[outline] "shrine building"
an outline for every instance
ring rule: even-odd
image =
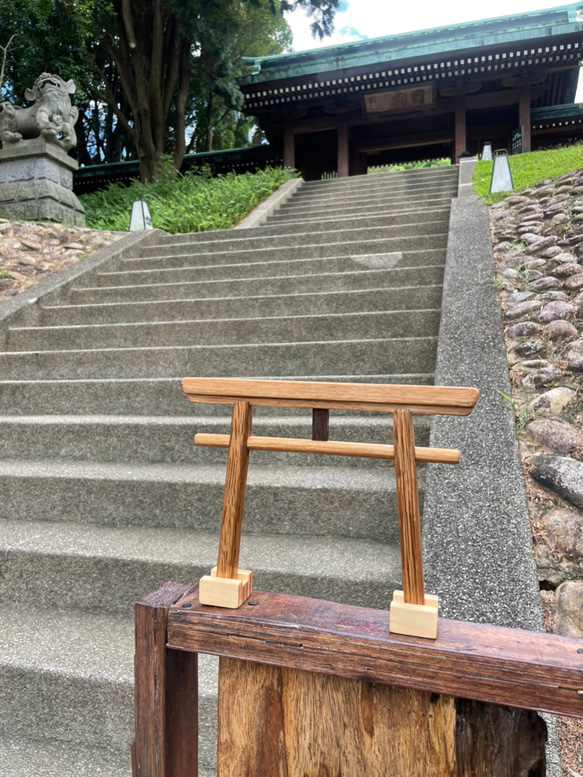
[[[523,152],[569,142],[583,136],[583,111],[574,102],[583,47],[583,4],[575,3],[551,9],[337,45],[315,50],[244,60],[252,71],[239,82],[245,97],[244,112],[254,116],[267,135],[271,148],[282,151],[284,165],[298,168],[307,181],[329,173],[344,176],[366,173],[368,167],[412,160],[448,157],[455,163],[462,154],[478,154],[488,140],[494,149],[511,147],[513,138],[521,141]]]

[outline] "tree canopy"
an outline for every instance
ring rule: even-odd
[[[164,156],[169,154],[178,169],[186,151],[245,144],[251,129],[251,122],[240,114],[242,98],[235,81],[242,72],[241,57],[276,54],[290,48],[291,35],[282,13],[302,6],[309,14],[314,35],[322,37],[331,32],[338,0],[4,0],[0,5],[0,45],[6,45],[11,36],[15,35],[6,58],[5,95],[18,99],[43,70],[74,79],[79,90],[75,100],[83,115],[82,126],[78,127],[80,161],[114,161],[125,155],[138,157],[143,181],[155,180]]]

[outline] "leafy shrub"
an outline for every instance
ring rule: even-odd
[[[81,196],[81,202],[85,208],[87,227],[115,231],[128,231],[132,205],[135,200],[147,201],[154,226],[172,234],[227,229],[236,224],[254,207],[265,199],[287,180],[298,174],[287,169],[277,168],[268,168],[257,172],[238,174],[232,173],[212,177],[208,168],[182,175],[174,170],[166,170],[160,179],[151,185],[136,181],[127,186],[112,184],[108,189]]]

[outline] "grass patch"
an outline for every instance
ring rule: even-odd
[[[12,278],[11,274],[4,266],[0,266],[0,278]]]
[[[287,180],[298,175],[294,171],[280,168],[268,168],[255,173],[229,174],[212,177],[207,169],[182,175],[173,170],[168,170],[160,180],[152,184],[143,184],[137,181],[128,186],[113,184],[108,189],[81,196],[80,199],[85,209],[87,227],[115,231],[128,231],[132,205],[135,200],[145,200],[148,204],[154,227],[164,230],[172,234],[227,229],[232,227]]]
[[[519,191],[550,178],[554,178],[564,173],[583,168],[583,142],[573,145],[547,150],[509,156],[510,167],[515,191]],[[475,166],[473,181],[473,185],[477,194],[490,204],[506,197],[508,193],[489,194],[492,166],[492,161],[478,161]]]

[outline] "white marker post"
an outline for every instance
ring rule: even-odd
[[[153,226],[148,206],[145,201],[136,201],[133,203],[129,231],[136,231],[148,229],[153,229]]]
[[[514,190],[508,155],[508,152],[504,149],[494,151],[493,167],[490,188],[490,193],[504,192]]]

